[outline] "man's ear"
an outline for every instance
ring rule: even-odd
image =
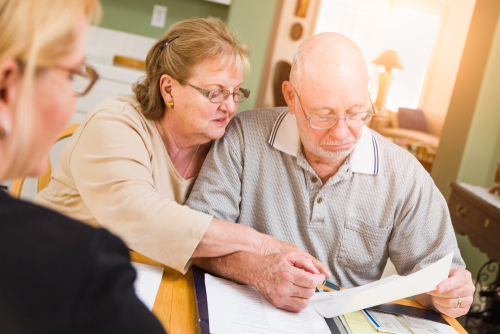
[[[295,93],[293,88],[290,82],[288,81],[284,81],[282,85],[282,91],[286,102],[288,106],[289,111],[291,114],[295,114]]]
[[[160,90],[164,101],[173,101],[173,94],[172,96],[174,82],[177,82],[172,77],[167,74],[163,74],[160,79]]]
[[[17,62],[13,59],[8,59],[0,64],[0,121],[4,122],[3,127],[8,127],[12,125],[13,113],[15,111],[18,97],[20,92],[19,92],[21,77],[21,71]]]

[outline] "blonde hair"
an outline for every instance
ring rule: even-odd
[[[0,64],[9,59],[15,59],[21,64],[22,76],[21,91],[18,98],[13,129],[12,152],[16,152],[9,174],[15,174],[19,172],[29,157],[27,156],[32,133],[32,116],[35,111],[35,101],[33,101],[33,86],[38,68],[53,66],[64,56],[77,47],[75,24],[83,13],[90,20],[97,20],[100,13],[100,4],[98,0],[0,0]]]
[[[218,59],[219,67],[214,70],[222,70],[233,65],[236,71],[242,71],[245,76],[249,75],[250,67],[249,58],[251,50],[249,44],[240,42],[235,33],[228,28],[223,22],[217,19],[205,19],[197,18],[179,22],[171,26],[165,34],[149,51],[146,60],[146,77],[142,82],[138,82],[133,86],[133,90],[141,106],[142,112],[147,119],[158,120],[162,118],[165,112],[165,103],[160,92],[160,80],[162,75],[167,74],[178,81],[183,85],[192,77],[197,66]]]

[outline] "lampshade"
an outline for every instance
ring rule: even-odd
[[[388,50],[383,51],[376,59],[372,61],[372,63],[378,65],[382,65],[385,67],[386,71],[390,71],[393,68],[401,69],[405,69],[404,65],[403,65],[398,53],[394,50],[386,49]]]

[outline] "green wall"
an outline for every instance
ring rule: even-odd
[[[459,169],[458,181],[486,187],[493,186],[496,167],[496,162],[500,162],[499,142],[500,138],[500,96],[499,92],[500,84],[500,20],[497,25],[480,91],[470,128],[461,165]]]
[[[249,42],[252,46],[251,64],[252,68],[250,76],[244,80],[244,87],[251,90],[250,98],[239,107],[238,112],[255,108],[260,82],[265,60],[276,6],[278,0],[233,0],[230,6],[218,4],[203,0],[102,0],[103,12],[100,26],[106,28],[154,38],[159,38],[173,23],[193,17],[217,17],[225,21],[236,30],[240,39],[245,42]],[[150,25],[153,8],[155,4],[163,5],[168,8],[165,28],[157,28]]]
[[[277,2],[277,0],[232,0],[229,13],[228,23],[235,28],[239,35],[240,39],[251,44],[253,49],[251,63],[251,74],[244,82],[245,88],[250,89],[251,94],[248,100],[241,104],[237,112],[255,108],[261,78],[266,56],[271,31]]]
[[[103,9],[103,14],[100,25],[102,27],[134,34],[155,38],[161,37],[166,30],[173,24],[179,21],[195,17],[206,17],[210,16],[217,17],[223,20],[227,20],[229,10],[229,6],[215,3],[203,0],[107,0],[101,0]],[[167,7],[166,23],[165,28],[152,27],[150,23],[152,18],[153,8],[155,4]]]

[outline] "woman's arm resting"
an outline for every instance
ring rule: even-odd
[[[209,258],[220,257],[238,252],[245,252],[262,256],[286,252],[295,252],[301,256],[309,260],[320,273],[328,277],[330,274],[326,266],[299,247],[280,240],[268,235],[260,233],[253,229],[247,226],[220,220],[214,218],[205,233],[202,239],[190,258]]]

